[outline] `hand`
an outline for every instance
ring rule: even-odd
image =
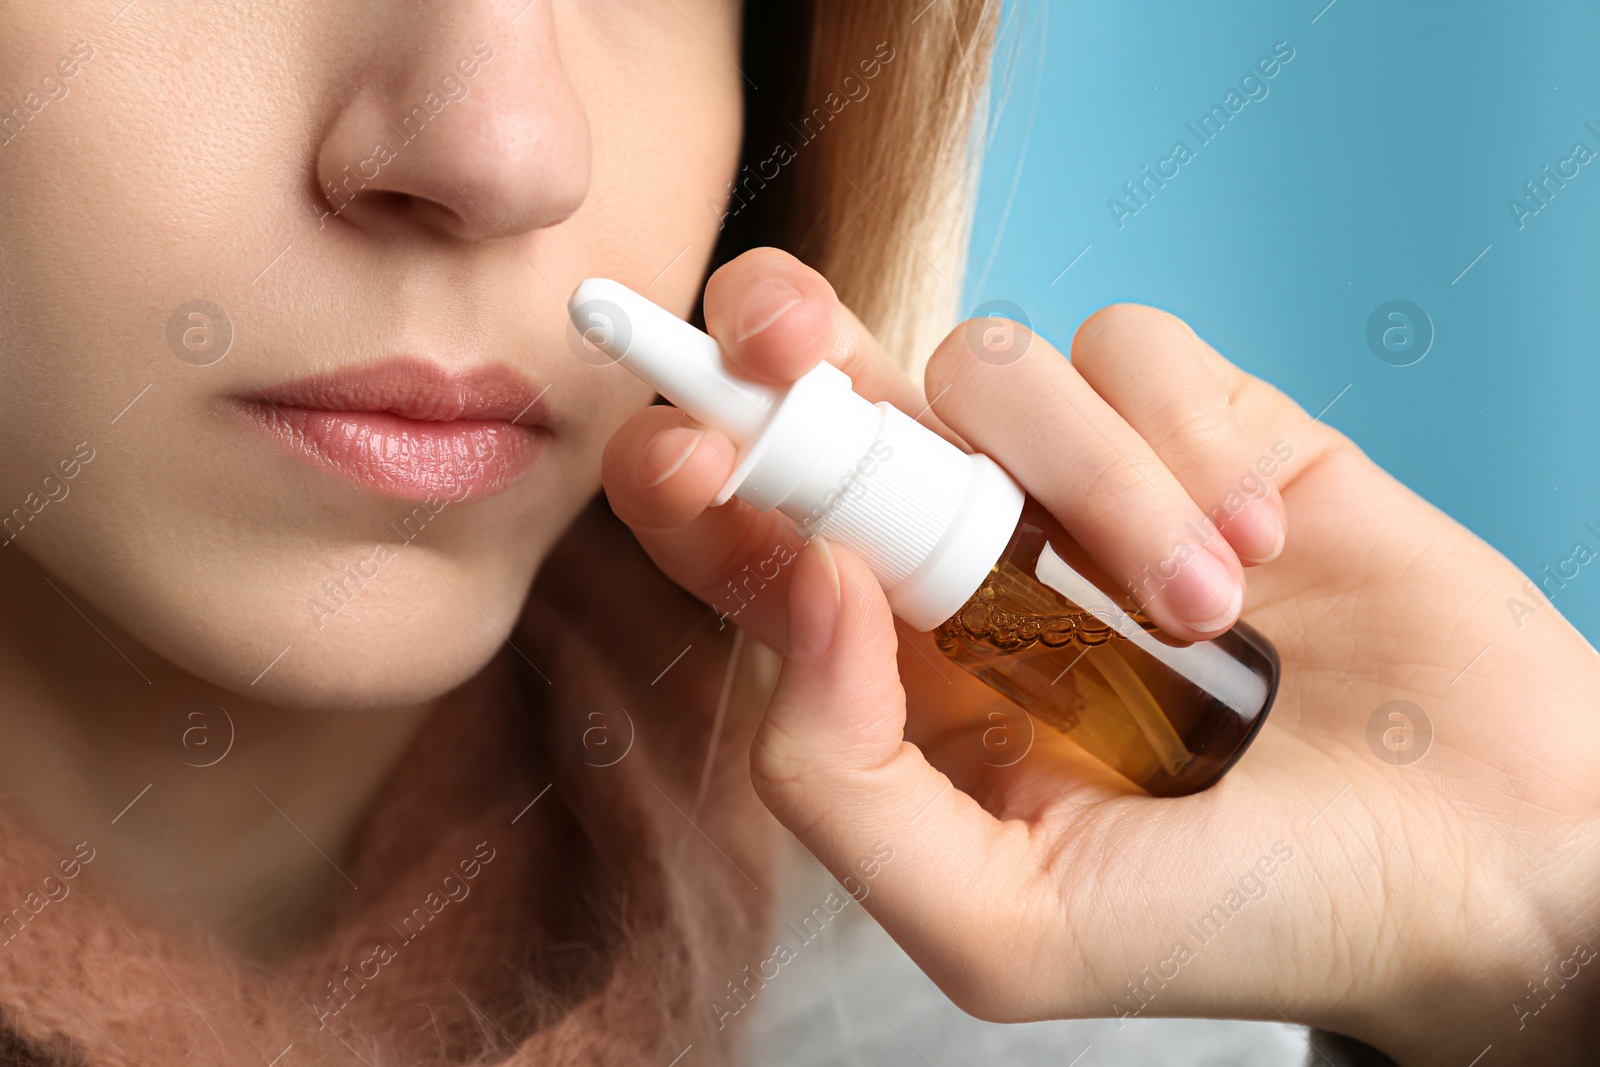
[[[1191,638],[1227,627],[1201,625],[1234,582],[1245,582],[1245,616],[1276,643],[1284,664],[1281,690],[1266,727],[1234,771],[1208,793],[1170,801],[1143,796],[1042,726],[1023,760],[995,768],[969,742],[972,714],[995,695],[939,656],[927,636],[895,631],[883,594],[859,557],[816,540],[734,600],[727,585],[792,541],[786,520],[735,503],[705,508],[732,465],[732,443],[659,406],[634,417],[610,442],[603,471],[611,503],[667,574],[788,656],[752,755],[753,781],[766,804],[836,874],[958,1006],[988,1019],[1173,1015],[1290,1019],[1360,1037],[1404,1063],[1469,1064],[1491,1043],[1500,1062],[1572,1062],[1592,1048],[1600,929],[1592,925],[1600,806],[1600,658],[1504,558],[1372,464],[1354,445],[1270,386],[1232,366],[1173,316],[1119,305],[1096,314],[1077,333],[1070,363],[1041,338],[1024,336],[1014,362],[980,360],[960,327],[931,356],[925,382],[937,420],[1006,466],[1117,579],[1160,561],[1268,455],[1289,453],[1272,489],[1201,546],[1210,561],[1149,607],[1165,630]],[[859,392],[917,415],[925,404],[819,275],[779,252],[759,249],[722,268],[706,288],[707,325],[747,376],[782,382],[827,358],[851,375]],[[1431,747],[1411,763],[1397,759],[1385,703],[1413,701],[1432,725]],[[766,321],[786,299],[779,280],[800,294],[778,319]],[[864,884],[862,862],[893,852]]]

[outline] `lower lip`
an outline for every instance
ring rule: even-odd
[[[428,421],[411,419],[384,412],[323,410],[254,403],[246,405],[252,418],[283,446],[363,487],[389,496],[415,501],[438,497],[460,500],[470,496],[486,496],[508,488],[534,462],[545,434],[537,428],[501,421]]]

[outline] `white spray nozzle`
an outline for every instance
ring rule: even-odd
[[[758,510],[777,510],[794,521],[801,536],[820,534],[861,554],[884,588],[894,612],[918,630],[930,630],[952,615],[980,585],[1012,535],[1023,505],[1023,490],[996,464],[983,455],[968,454],[886,402],[873,404],[854,392],[848,375],[824,361],[785,387],[764,385],[737,377],[714,339],[614,280],[584,280],[568,302],[569,315],[578,334],[612,361],[632,372],[698,422],[725,432],[739,449],[735,470],[712,504],[721,505],[734,493]]]
[[[787,388],[760,385],[734,376],[716,340],[618,282],[603,278],[590,278],[579,285],[568,302],[569,316],[580,337],[625,367],[697,421],[721,429],[741,445],[756,436]]]

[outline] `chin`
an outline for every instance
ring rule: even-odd
[[[415,545],[363,566],[358,555],[335,571],[290,553],[264,560],[241,554],[227,562],[213,581],[194,581],[197,572],[118,573],[114,586],[96,582],[94,575],[69,575],[71,600],[96,617],[96,625],[158,686],[173,668],[193,676],[249,703],[307,712],[367,712],[408,708],[436,699],[470,680],[496,655],[515,626],[537,568],[538,557],[494,558],[471,563]],[[519,647],[537,665],[539,653],[522,642]]]
[[[279,708],[316,713],[378,712],[416,706],[437,699],[472,679],[501,649],[515,622],[515,612],[492,612],[492,625],[465,604],[435,601],[394,608],[375,606],[370,613],[332,620],[317,636],[292,643],[275,664],[271,662],[283,649],[266,649],[250,660],[230,655],[217,661],[220,677],[212,680],[233,691]],[[254,684],[238,680],[252,669],[262,673]],[[181,665],[204,677],[201,664]]]
[[[281,617],[275,623],[254,628],[229,648],[249,649],[248,657],[230,652],[220,663],[223,687],[275,706],[311,711],[371,711],[414,706],[442,696],[472,678],[500,651],[516,624],[536,569],[531,561],[521,566],[467,566],[452,558],[417,547],[404,547],[341,567],[336,575],[297,573],[292,596],[264,596],[268,611]],[[537,650],[523,648],[523,653],[538,664]]]

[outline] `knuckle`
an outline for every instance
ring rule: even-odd
[[[780,736],[780,730],[770,722],[764,722],[758,730],[750,746],[750,762],[752,783],[759,798],[775,812],[785,798],[796,776],[798,763],[794,758],[790,739]]]
[[[1151,498],[1162,481],[1154,476],[1157,472],[1150,470],[1134,461],[1123,460],[1119,457],[1104,463],[1089,476],[1080,498],[1086,519],[1097,525],[1113,521],[1127,509]]]
[[[802,743],[782,729],[769,715],[758,729],[749,749],[751,783],[758,798],[781,823],[793,829],[806,807],[804,801],[811,791],[809,786],[817,770],[817,760],[806,753]]]
[[[1173,404],[1163,414],[1160,423],[1165,428],[1164,435],[1172,446],[1185,453],[1203,458],[1224,460],[1230,457],[1244,441],[1244,434],[1231,410],[1221,403],[1207,400],[1199,402],[1187,401]]]

